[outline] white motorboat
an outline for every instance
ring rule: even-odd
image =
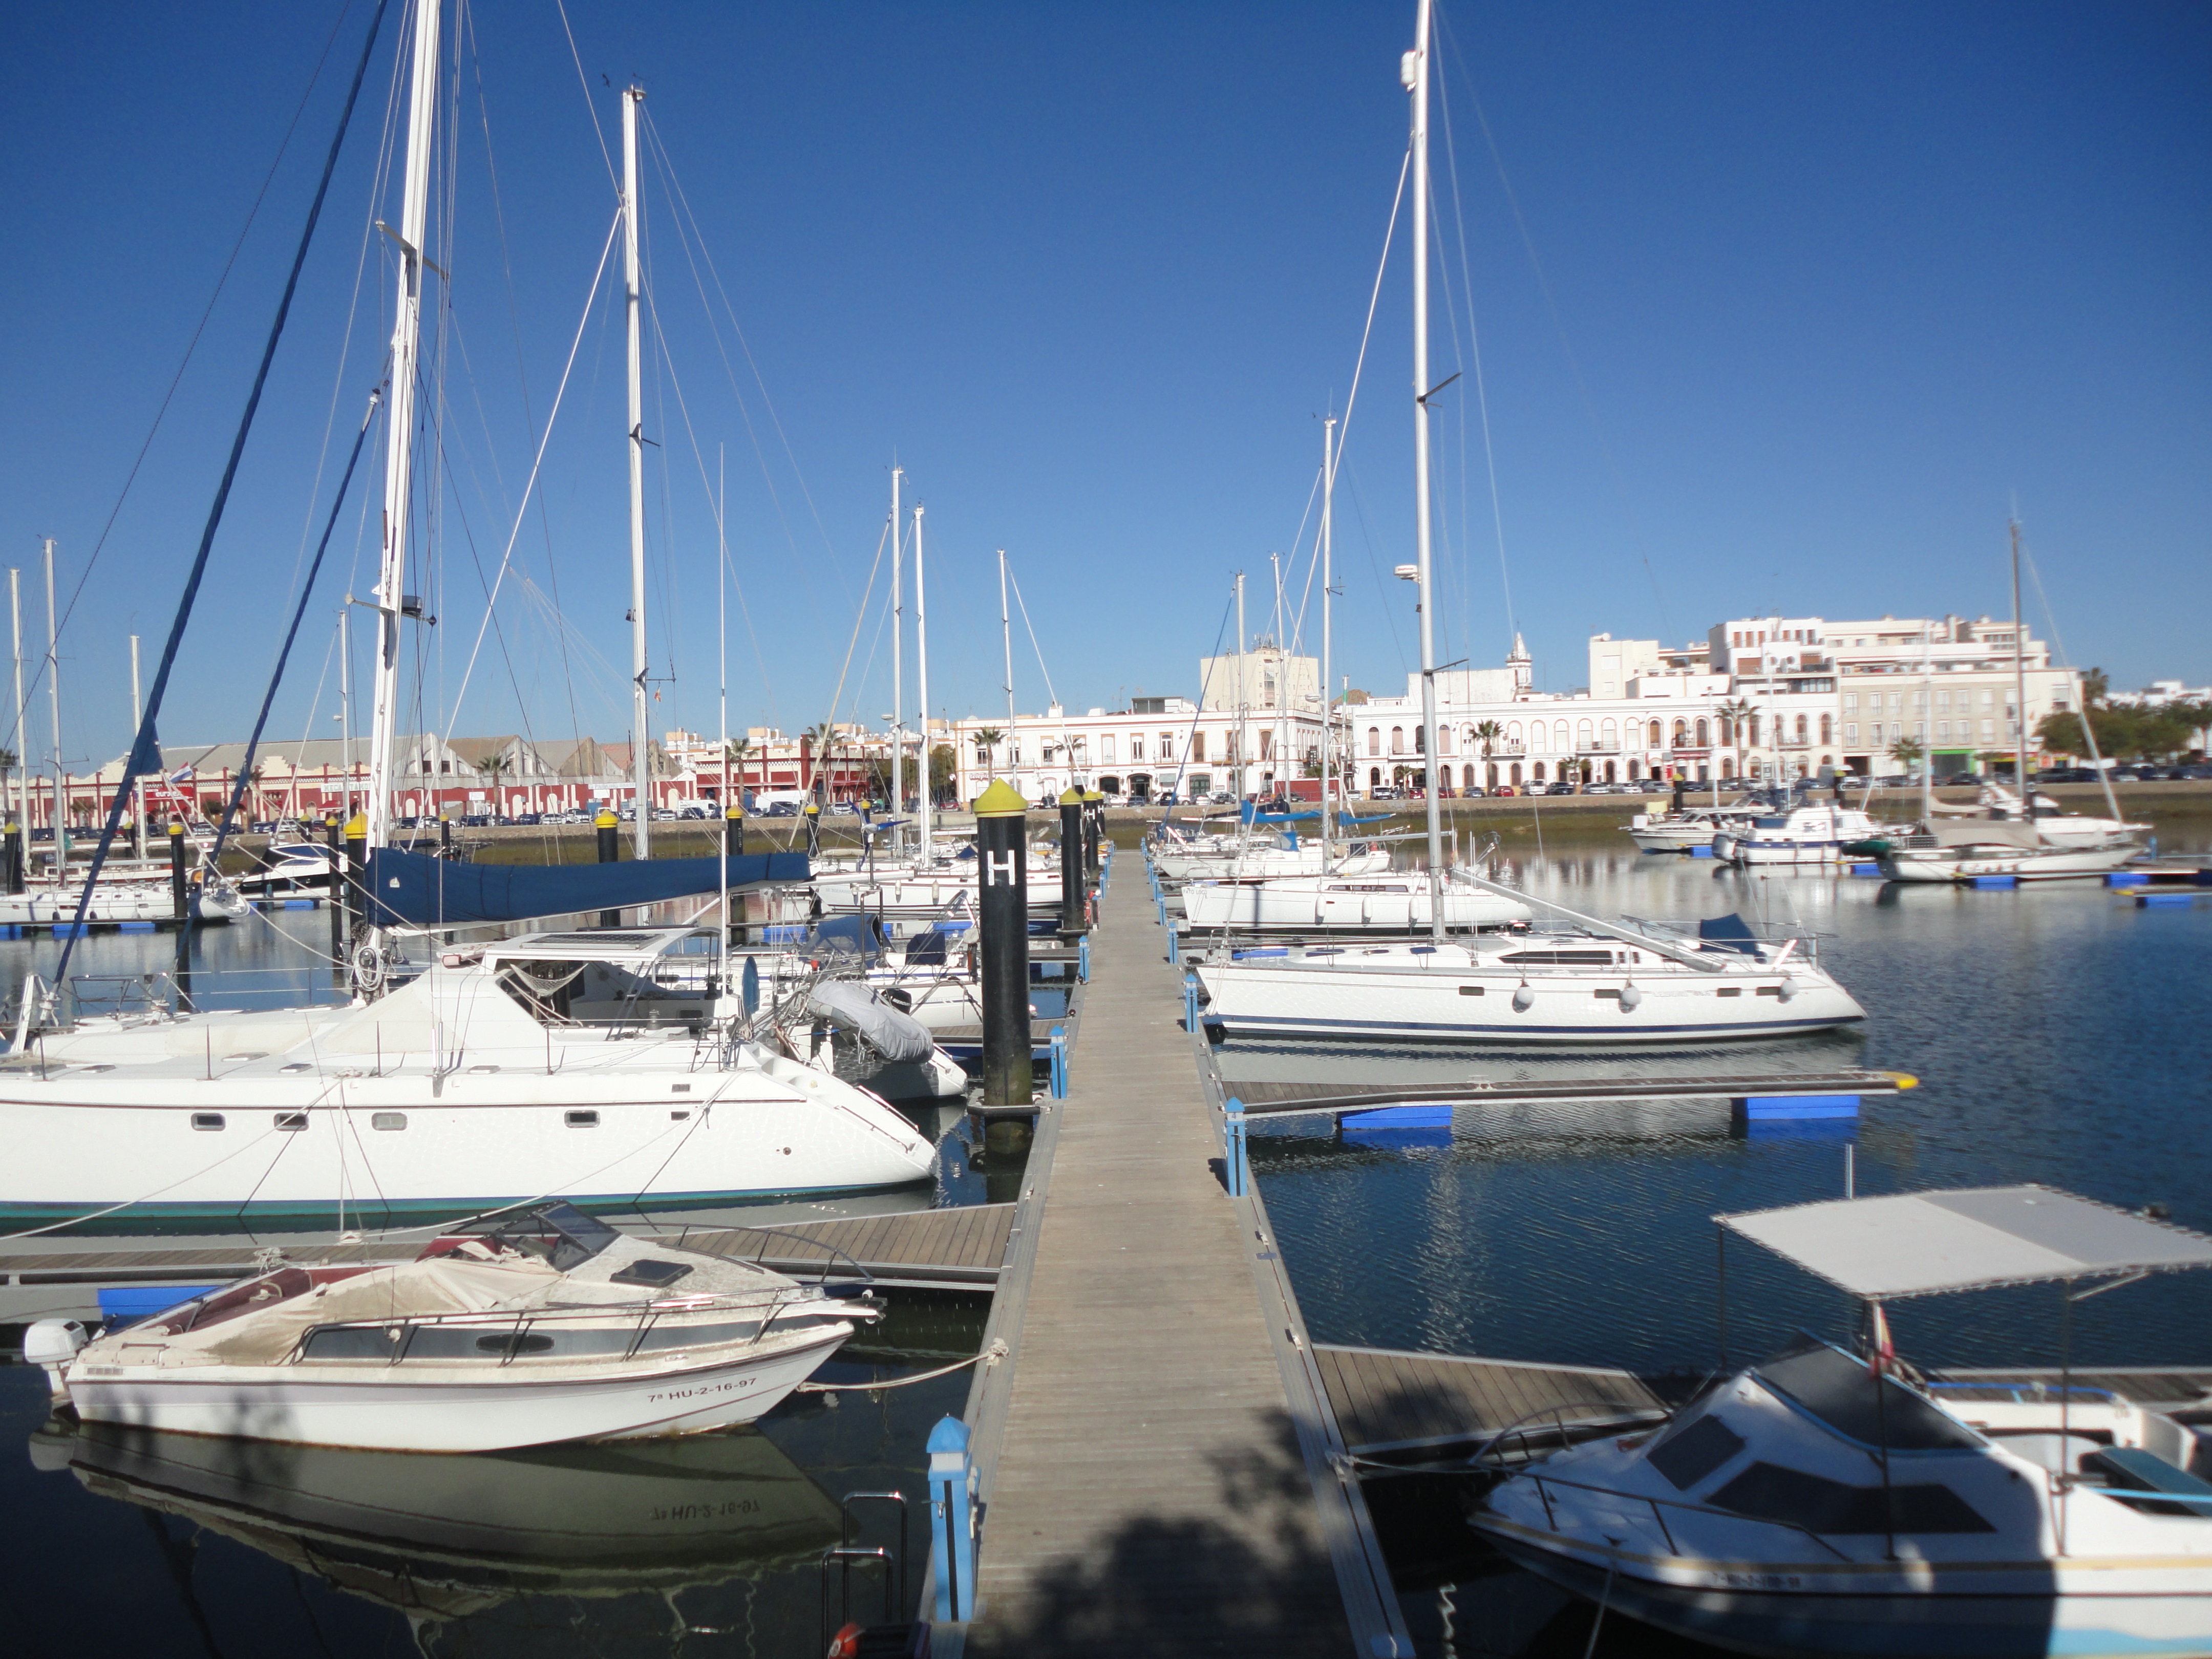
[[[259,898],[289,895],[327,895],[332,890],[336,857],[330,847],[306,842],[272,842],[258,856],[255,866],[236,877],[234,884],[241,891]]]
[[[1754,803],[1739,803],[1724,806],[1686,806],[1676,811],[1637,812],[1625,829],[1642,853],[1682,853],[1712,846],[1717,833],[1747,828],[1762,809]]]
[[[1197,881],[1184,886],[1182,896],[1185,918],[1193,931],[1319,933],[1401,933],[1429,929],[1435,902],[1425,872],[1391,872],[1388,851],[1379,849],[1350,854],[1326,874],[1239,880]],[[1448,872],[1442,895],[1444,929],[1455,934],[1493,928],[1531,919],[1527,905],[1457,880]]]
[[[2143,854],[2142,843],[2133,834],[2116,833],[2097,841],[2055,843],[2045,839],[2045,820],[1938,819],[1930,822],[1918,833],[1889,838],[1877,861],[1887,879],[1907,884],[1970,884],[1977,878],[2004,877],[2021,881],[2094,878],[2126,866]]]
[[[1715,1382],[1657,1431],[1594,1438],[1522,1465],[1485,1497],[1472,1523],[1513,1560],[1587,1597],[1671,1632],[1743,1653],[1780,1656],[2045,1656],[2099,1659],[2212,1653],[2212,1487],[2185,1468],[2195,1437],[2185,1425],[2060,1376],[2055,1388],[1923,1384],[1890,1352],[1881,1303],[1899,1297],[2060,1279],[2072,1298],[2157,1271],[2212,1265],[2212,1241],[2045,1188],[2020,1187],[1840,1200],[1717,1219],[1868,1302],[1865,1356],[1813,1340]],[[1536,1455],[1554,1443],[1551,1426],[1500,1436],[1480,1462]]]
[[[2110,844],[2118,837],[2147,836],[2152,825],[2112,817],[2103,817],[2066,811],[2052,797],[2032,793],[2025,820],[2032,823],[2042,844],[2061,848],[2100,848]],[[2014,791],[1995,783],[1984,785],[1976,808],[1954,809],[1935,803],[1935,812],[1951,818],[1975,815],[1993,821],[2023,822],[2020,796]]]
[[[1326,873],[1342,854],[1333,851],[1320,839],[1270,830],[1249,830],[1240,836],[1218,836],[1188,842],[1164,840],[1156,844],[1152,854],[1153,867],[1162,880],[1178,882],[1210,879],[1256,879]]]
[[[1800,933],[1761,939],[1736,915],[1701,923],[1699,935],[1683,939],[1653,921],[1601,932],[1538,933],[1495,943],[1405,943],[1365,947],[1285,947],[1240,951],[1194,965],[1208,1004],[1203,1018],[1230,1034],[1528,1044],[1642,1044],[1799,1034],[1845,1027],[1864,1019],[1863,1010],[1818,963],[1813,938]]]
[[[697,1431],[752,1421],[775,1407],[878,1310],[757,1267],[629,1237],[562,1202],[538,1205],[480,1231],[436,1239],[414,1262],[371,1267],[278,1267],[75,1346],[81,1327],[45,1321],[26,1330],[26,1352],[45,1366],[56,1393],[82,1421],[181,1433],[391,1450],[466,1452]]]
[[[1829,865],[1844,860],[1845,845],[1866,840],[1880,828],[1865,811],[1832,803],[1795,805],[1785,812],[1764,814],[1752,818],[1747,824],[1722,829],[1713,841],[1715,856],[1741,866]]]
[[[927,1179],[934,1163],[932,1142],[878,1097],[757,1040],[734,988],[719,982],[712,935],[674,928],[538,933],[443,953],[428,970],[377,1000],[262,1012],[181,1012],[158,1005],[19,1033],[14,1052],[0,1061],[0,1138],[10,1151],[0,1179],[0,1222],[26,1227],[115,1212],[104,1224],[307,1224],[339,1217],[374,1226],[407,1217],[459,1215],[548,1192],[566,1192],[590,1208],[656,1208],[888,1188]]]

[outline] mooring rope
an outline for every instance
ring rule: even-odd
[[[853,1384],[803,1382],[794,1392],[830,1395],[850,1392],[872,1392],[904,1387],[939,1378],[980,1362],[991,1366],[1007,1356],[1010,1351],[1003,1340],[995,1338],[989,1346],[973,1356],[928,1371],[889,1380]]]

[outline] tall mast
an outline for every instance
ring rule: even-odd
[[[635,86],[624,89],[623,108],[624,160],[624,239],[628,355],[629,464],[631,592],[630,620],[633,651],[635,853],[639,860],[649,856],[651,809],[650,744],[646,610],[639,237],[640,202],[637,185],[636,110],[644,91]]]
[[[2014,641],[2015,692],[2014,719],[2016,738],[2014,787],[2020,797],[2022,821],[2032,821],[2026,763],[2027,749],[2026,703],[2024,690],[2024,635],[2021,615],[2019,523],[2016,517],[2009,521],[2010,553]]]
[[[1321,773],[1321,823],[1324,860],[1327,854],[1330,822],[1330,781],[1332,772],[1334,725],[1330,693],[1332,661],[1333,491],[1335,460],[1334,440],[1336,418],[1332,415],[1324,421],[1323,508],[1321,529],[1323,592],[1322,628],[1320,686],[1322,723]]]
[[[1290,774],[1290,720],[1287,700],[1287,672],[1288,664],[1281,559],[1279,553],[1270,552],[1275,590],[1275,646],[1278,654],[1278,670],[1273,702],[1276,715],[1275,763],[1276,794],[1288,795],[1285,785]]]
[[[10,568],[9,582],[12,629],[15,703],[15,730],[11,746],[16,753],[15,786],[19,808],[16,820],[26,839],[30,833],[28,770],[23,674],[22,631],[20,596],[20,569]]]
[[[351,601],[349,595],[347,603],[340,607],[338,623],[339,637],[341,751],[341,823],[349,820],[353,811],[354,777],[352,769],[354,759],[352,749],[349,619]]]
[[[1428,118],[1431,0],[1419,0],[1417,44],[1401,61],[1401,77],[1413,94],[1413,221],[1416,527],[1424,745],[1424,777],[1432,939],[1443,938],[1442,834],[1437,775],[1437,737],[1433,628],[1429,416],[1428,291],[1429,194]]]
[[[997,551],[1001,598],[1002,639],[1004,648],[1004,690],[1006,699],[1008,724],[1006,736],[1010,753],[1017,752],[1014,747],[1018,741],[1017,719],[1012,669],[1011,633],[1007,592],[1007,568],[1005,550],[1001,549]]]
[[[126,780],[132,792],[136,824],[134,837],[134,855],[142,860],[147,856],[147,839],[145,822],[143,786],[135,776]],[[140,669],[140,636],[132,634],[130,637],[131,675],[131,702],[134,732],[142,720],[143,700]],[[129,770],[130,762],[126,756],[125,767]]]
[[[933,865],[933,823],[928,690],[925,568],[923,542],[923,507],[918,503],[912,512],[915,529],[918,696],[921,757],[920,780],[919,861],[925,869]]]
[[[1932,746],[1928,735],[1933,729],[1929,717],[1931,713],[1931,665],[1930,662],[1932,622],[1923,623],[1923,642],[1922,684],[1918,697],[1919,710],[1923,718],[1917,723],[1922,748],[1923,824],[1932,824],[1934,815],[1932,808]]]
[[[56,881],[62,881],[67,856],[65,779],[62,743],[61,706],[58,690],[58,623],[54,569],[55,538],[44,538],[44,569],[49,622],[46,665],[52,716],[52,763],[56,780],[52,820]]]
[[[1249,742],[1248,726],[1249,691],[1247,687],[1248,646],[1244,605],[1244,572],[1236,573],[1235,588],[1238,641],[1236,679],[1236,708],[1234,790],[1241,805],[1244,793],[1248,768],[1245,751]]]
[[[400,708],[399,660],[411,498],[412,447],[416,417],[423,254],[434,124],[441,0],[416,0],[401,223],[396,238],[400,248],[390,363],[391,382],[380,576],[374,600],[380,621],[367,810],[368,844],[377,847],[389,841],[396,728]]]
[[[896,822],[903,812],[902,640],[903,634],[902,526],[901,520],[900,488],[903,470],[895,465],[892,470],[890,526],[893,556],[893,690],[890,817]],[[893,851],[896,850],[901,831],[893,828]]]

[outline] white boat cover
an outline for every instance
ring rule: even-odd
[[[1715,1220],[1859,1297],[1881,1300],[1999,1285],[2212,1267],[2212,1239],[2038,1184],[1825,1201],[1766,1211],[1715,1216]]]
[[[891,1063],[915,1063],[928,1058],[935,1045],[927,1029],[914,1018],[879,1001],[872,988],[854,981],[832,980],[819,982],[808,995],[810,1012],[843,1023],[857,1030]]]

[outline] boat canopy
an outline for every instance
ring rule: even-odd
[[[375,925],[440,927],[516,921],[584,912],[624,908],[713,892],[721,885],[725,870],[732,890],[810,880],[810,861],[803,852],[548,866],[466,864],[392,848],[376,848],[368,854],[368,882]]]
[[[1715,1216],[1714,1220],[1858,1297],[1881,1300],[2020,1284],[2146,1273],[2212,1266],[2212,1239],[2039,1184],[1823,1201],[1765,1211]]]
[[[1701,919],[1698,924],[1698,936],[1701,942],[1723,949],[1735,950],[1756,957],[1759,949],[1758,937],[1739,913],[1731,913],[1722,917]]]

